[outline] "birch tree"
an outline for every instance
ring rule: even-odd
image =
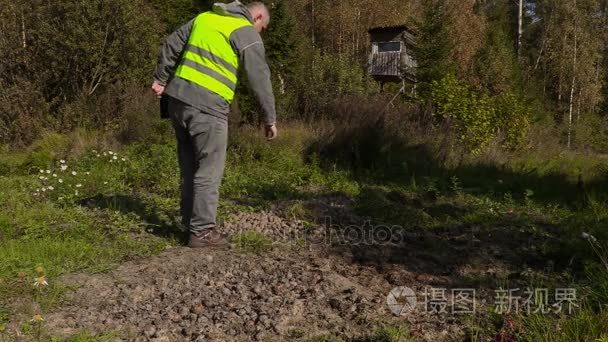
[[[601,62],[602,42],[600,32],[599,17],[600,9],[598,0],[548,0],[542,2],[545,8],[545,30],[547,34],[546,61],[548,74],[551,81],[552,92],[558,106],[557,110],[565,114],[566,136],[566,146],[571,149],[576,138],[573,134],[575,122],[575,110],[582,121],[585,115],[595,115],[601,100],[602,81],[597,75]]]

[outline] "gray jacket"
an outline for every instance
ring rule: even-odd
[[[172,78],[181,59],[182,53],[185,49],[192,29],[194,20],[192,20],[168,36],[160,52],[158,64],[154,77],[156,81],[166,86],[165,94],[170,96],[212,115],[227,118],[229,111],[229,104],[220,96],[208,90],[181,78]],[[265,56],[265,48],[259,33],[251,26],[246,26],[233,32],[229,39],[234,50],[239,56],[241,65],[246,72],[250,87],[258,100],[265,115],[263,120],[267,124],[275,124],[276,117],[275,101],[270,76],[270,71]],[[227,4],[217,3],[213,5],[213,11],[219,14],[243,17],[253,22],[251,15],[246,7],[238,1]]]

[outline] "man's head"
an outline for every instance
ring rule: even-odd
[[[259,2],[253,2],[249,4],[248,3],[247,7],[252,17],[253,21],[253,25],[256,30],[260,33],[267,29],[270,22],[270,16],[269,12],[267,8],[263,3]]]

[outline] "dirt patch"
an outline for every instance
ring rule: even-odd
[[[303,251],[286,254],[282,251],[274,251],[261,255],[236,253],[231,250],[192,250],[185,248],[174,248],[157,257],[125,264],[109,274],[99,275],[69,275],[60,280],[79,287],[67,297],[70,304],[46,318],[47,328],[54,334],[67,335],[86,329],[92,332],[122,331],[126,339],[161,341],[166,340],[288,340],[306,338],[328,334],[351,340],[368,336],[378,326],[389,324],[412,324],[433,340],[458,341],[463,339],[464,332],[455,325],[445,325],[431,317],[395,317],[386,305],[386,296],[394,286],[374,267],[354,265],[339,257]],[[392,273],[400,274],[396,268]]]
[[[247,231],[255,231],[272,238],[275,244],[271,250],[260,254],[246,253],[237,249],[211,250],[193,250],[181,247],[169,249],[159,256],[125,263],[111,273],[94,275],[72,274],[58,280],[77,289],[67,295],[67,305],[46,316],[45,327],[54,335],[64,336],[76,333],[84,329],[94,333],[119,332],[119,339],[142,341],[210,340],[227,341],[279,341],[304,340],[319,336],[330,335],[349,341],[363,340],[382,325],[406,326],[413,336],[423,341],[463,341],[471,338],[470,321],[481,322],[493,295],[490,286],[495,279],[517,278],[519,257],[503,245],[498,245],[488,236],[481,234],[474,236],[464,228],[452,231],[396,230],[399,240],[394,243],[379,243],[363,239],[354,244],[349,235],[341,235],[346,225],[362,226],[364,234],[375,229],[365,223],[368,219],[355,215],[352,210],[352,200],[336,195],[303,204],[318,220],[312,223],[286,216],[280,207],[257,213],[234,213],[222,229],[232,235]],[[396,316],[387,305],[387,295],[398,286],[410,287],[420,297],[431,287],[448,289],[446,301],[450,301],[449,288],[477,287],[477,316],[439,314],[418,309],[404,316]],[[333,217],[340,225],[324,224],[323,217]],[[471,277],[486,282],[472,284]],[[506,247],[515,242],[509,239]]]

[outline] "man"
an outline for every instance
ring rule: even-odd
[[[243,66],[250,85],[264,112],[266,139],[271,140],[277,137],[275,105],[269,70],[265,57],[265,50],[260,34],[269,26],[270,16],[265,5],[256,1],[246,6],[237,1],[228,4],[214,3],[212,11],[202,13],[170,35],[162,47],[152,89],[157,96],[167,97],[167,110],[176,132],[181,180],[181,206],[182,222],[190,231],[189,246],[193,248],[219,246],[227,243],[226,239],[216,228],[216,223],[219,189],[224,170],[227,144],[227,117],[230,104],[233,100],[237,81],[237,70]]]

